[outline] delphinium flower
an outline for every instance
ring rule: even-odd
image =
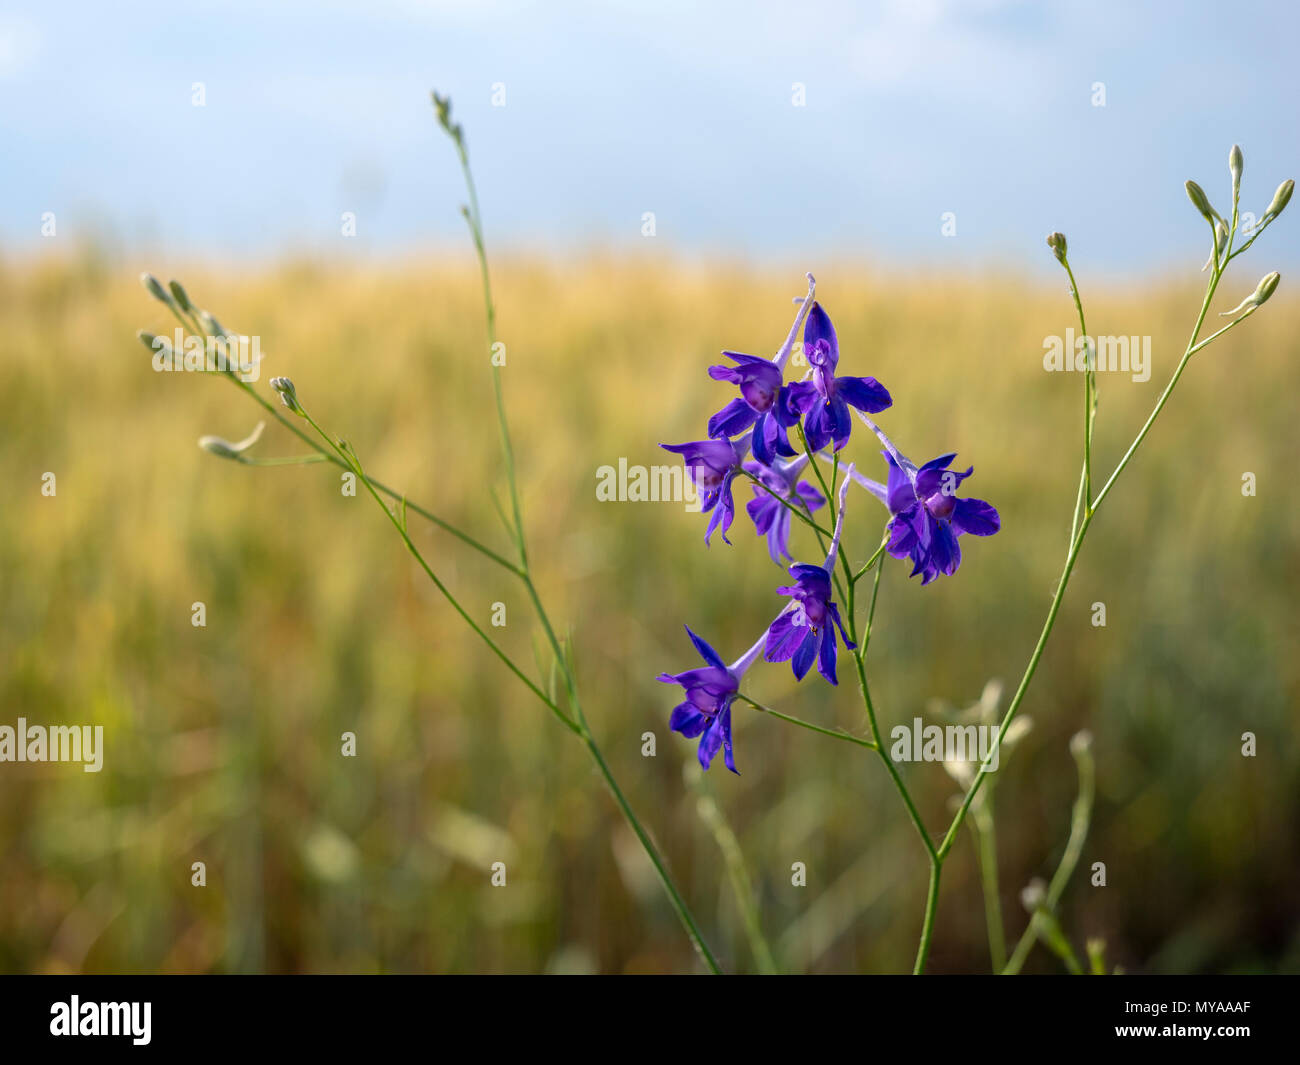
[[[705,541],[707,545],[714,530],[720,526],[723,540],[730,545],[726,535],[734,519],[734,502],[732,494],[732,481],[739,474],[750,443],[742,438],[739,442],[725,439],[697,441],[676,445],[659,445],[664,449],[682,456],[688,474],[701,498],[701,511],[712,514],[706,530]]]
[[[763,647],[765,637],[760,639],[732,665],[727,666],[712,647],[687,627],[686,632],[707,666],[677,674],[661,673],[657,678],[660,682],[681,684],[687,698],[674,709],[670,718],[670,729],[689,739],[699,737],[698,759],[706,771],[721,748],[728,769],[736,773],[731,726],[731,706],[745,672],[758,657]]]
[[[956,492],[961,483],[974,473],[973,466],[962,472],[949,469],[956,453],[945,454],[918,467],[903,455],[871,420],[863,415],[862,419],[886,446],[882,453],[889,464],[888,482],[884,486],[853,471],[850,476],[874,495],[887,507],[891,515],[887,551],[892,557],[912,560],[912,577],[921,574],[923,586],[943,575],[953,575],[960,565],[961,553],[957,538],[964,533],[980,536],[994,535],[1000,528],[1000,516],[991,504],[977,498],[958,498]]]
[[[973,474],[973,466],[962,472],[948,469],[957,455],[950,453],[927,462],[911,474],[900,466],[889,453],[884,452],[890,466],[886,502],[893,517],[889,525],[890,539],[886,549],[893,558],[910,558],[914,565],[911,577],[921,573],[923,586],[941,575],[953,575],[960,564],[961,552],[957,537],[964,533],[980,536],[994,535],[1000,528],[1000,518],[995,508],[985,501],[974,498],[960,498],[955,494],[961,482]]]
[[[865,413],[876,413],[890,407],[892,402],[889,392],[873,377],[836,377],[839,356],[837,336],[829,317],[819,303],[814,302],[804,327],[804,351],[812,370],[812,380],[791,386],[790,404],[804,414],[804,431],[810,448],[816,453],[833,441],[835,450],[841,449],[850,438],[851,426],[850,405]]]
[[[845,631],[836,603],[832,601],[832,572],[837,558],[845,510],[845,496],[854,467],[850,466],[839,493],[839,511],[829,552],[824,565],[798,563],[788,570],[796,583],[776,589],[781,594],[790,596],[792,601],[770,626],[765,637],[765,658],[770,662],[791,661],[794,675],[800,681],[816,659],[819,671],[832,685],[836,684],[836,626],[840,632],[846,647],[851,650],[856,646]]]
[[[752,427],[752,448],[756,459],[765,465],[771,464],[776,454],[792,458],[796,453],[789,443],[787,430],[798,422],[802,412],[794,403],[794,398],[803,395],[803,385],[784,385],[784,371],[804,322],[814,304],[815,279],[808,273],[808,295],[802,299],[793,325],[784,343],[772,359],[729,351],[722,352],[737,366],[713,365],[708,371],[711,378],[738,384],[741,395],[709,418],[706,431],[711,438],[736,436]]]
[[[825,499],[817,489],[807,482],[799,480],[799,475],[807,463],[807,456],[802,455],[788,461],[776,460],[770,466],[753,461],[744,463],[743,469],[757,478],[762,483],[754,485],[754,497],[747,505],[747,511],[759,535],[766,536],[772,560],[780,566],[783,559],[791,559],[788,544],[792,517],[789,504],[796,506],[803,505],[810,514],[825,505]]]

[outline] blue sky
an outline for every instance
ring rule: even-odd
[[[42,213],[55,211],[59,240],[106,239],[129,256],[165,248],[170,256],[386,255],[461,240],[461,187],[451,150],[434,127],[427,90],[448,91],[468,132],[491,242],[500,247],[643,252],[642,213],[655,212],[654,251],[802,264],[836,253],[905,266],[1047,268],[1044,233],[1065,230],[1075,259],[1123,275],[1203,260],[1207,231],[1182,194],[1183,179],[1195,177],[1222,210],[1228,194],[1227,149],[1237,140],[1246,152],[1245,206],[1261,213],[1280,179],[1300,173],[1294,45],[1300,19],[1293,4],[1112,2],[686,3],[383,2],[51,3],[0,6],[0,133],[4,143],[0,251],[39,249]],[[1285,224],[1267,237],[1267,265],[1285,270],[1300,258]],[[342,212],[356,213],[357,238],[340,238]],[[942,236],[943,212],[956,213],[956,236]],[[204,83],[205,106],[192,106],[192,83]],[[495,84],[505,84],[505,107],[492,106]],[[794,107],[795,82],[804,85],[806,106]],[[1104,83],[1105,106],[1094,106],[1096,82]]]

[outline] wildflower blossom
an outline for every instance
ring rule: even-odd
[[[794,675],[800,681],[816,659],[819,671],[832,685],[836,684],[836,626],[849,650],[856,646],[845,631],[836,603],[832,601],[832,573],[837,557],[845,509],[845,498],[849,481],[847,475],[840,489],[838,518],[825,564],[796,564],[788,570],[796,583],[776,589],[781,594],[790,596],[792,601],[770,626],[765,638],[765,656],[768,662],[791,661]]]
[[[841,449],[850,437],[851,428],[850,405],[865,413],[876,413],[891,406],[892,400],[887,390],[873,377],[835,377],[839,356],[837,336],[830,319],[820,304],[814,303],[804,328],[804,351],[812,370],[812,380],[792,387],[791,404],[805,414],[804,429],[810,447],[815,453],[833,441],[835,450]]]
[[[962,559],[957,537],[965,533],[980,536],[994,535],[1000,528],[1000,516],[992,505],[980,499],[957,497],[956,492],[961,483],[974,473],[973,466],[962,472],[949,469],[956,453],[943,455],[919,467],[901,453],[888,437],[870,418],[860,413],[861,420],[885,445],[884,455],[889,465],[888,481],[884,486],[850,469],[850,476],[880,500],[890,511],[889,539],[886,549],[892,557],[911,560],[914,566],[910,576],[922,575],[922,585],[928,584],[939,576],[955,573]]]
[[[706,771],[721,748],[727,769],[739,773],[735,766],[731,724],[731,704],[739,690],[740,681],[747,669],[757,658],[764,642],[762,638],[731,666],[725,665],[715,650],[687,627],[688,635],[707,666],[677,674],[661,673],[657,678],[660,682],[681,684],[686,694],[686,699],[674,709],[670,718],[670,729],[689,739],[699,737],[698,759]]]
[[[735,383],[742,394],[709,418],[706,431],[711,438],[736,436],[752,427],[752,448],[756,459],[765,465],[771,464],[775,456],[793,457],[796,453],[789,443],[787,430],[798,422],[803,411],[794,403],[794,398],[803,395],[803,386],[798,384],[788,386],[783,383],[784,370],[791,354],[800,329],[814,304],[815,279],[808,273],[808,295],[802,299],[793,325],[784,343],[772,359],[729,351],[722,352],[737,366],[713,365],[708,372],[713,379]]]
[[[705,537],[706,546],[715,529],[721,526],[722,539],[729,544],[726,534],[734,520],[734,501],[732,495],[732,482],[741,469],[749,444],[723,439],[690,442],[678,445],[659,445],[664,449],[682,456],[687,471],[700,495],[702,512],[711,514]]]
[[[949,468],[956,454],[947,454],[923,464],[911,476],[887,453],[890,469],[887,487],[887,505],[894,516],[889,525],[890,539],[886,549],[893,558],[910,558],[914,567],[910,576],[922,574],[922,584],[928,584],[940,575],[953,575],[960,564],[961,554],[958,537],[964,533],[980,536],[994,535],[1000,528],[1000,517],[995,508],[983,500],[957,497],[956,492],[961,482],[973,474],[973,466],[960,473]]]
[[[767,466],[754,461],[745,462],[743,469],[757,478],[762,483],[754,485],[754,497],[745,507],[760,536],[766,536],[772,560],[780,566],[783,559],[791,559],[788,544],[792,517],[789,504],[796,506],[803,505],[811,513],[825,505],[825,499],[819,491],[808,483],[799,480],[799,474],[807,463],[807,456],[800,456],[785,462],[778,460]]]

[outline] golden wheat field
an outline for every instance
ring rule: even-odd
[[[173,327],[135,279],[142,268],[177,278],[229,328],[261,338],[263,377],[289,375],[321,424],[353,444],[368,471],[502,551],[509,545],[492,499],[505,491],[476,268],[459,250],[369,265],[120,262],[106,254],[5,260],[0,267],[0,472],[7,487],[0,524],[0,679],[6,723],[95,723],[105,729],[102,772],[65,764],[7,765],[0,779],[0,970],[57,972],[686,971],[698,965],[650,867],[586,756],[448,608],[365,493],[346,497],[333,466],[249,468],[200,451],[198,436],[245,437],[260,412],[223,379],[154,371],[134,332]],[[737,775],[697,770],[694,745],[667,730],[675,695],[653,677],[697,665],[683,622],[734,658],[771,619],[782,576],[741,510],[727,547],[679,502],[599,502],[598,467],[672,463],[656,445],[694,439],[731,393],[704,373],[723,348],[769,355],[782,340],[809,268],[839,333],[843,371],[877,376],[901,400],[879,420],[918,461],[951,450],[1003,517],[1000,535],[967,545],[959,574],[922,589],[898,561],[885,566],[868,668],[885,727],[928,713],[928,701],[972,702],[992,677],[1014,685],[1036,640],[1066,550],[1082,429],[1080,375],[1043,372],[1044,340],[1076,322],[1065,281],[887,272],[848,259],[760,269],[740,263],[574,256],[566,262],[514,257],[493,264],[506,393],[533,564],[555,621],[571,634],[591,728],[727,969],[756,967],[718,844],[733,831],[753,884],[763,931],[783,972],[894,971],[911,967],[928,870],[897,797],[875,756],[735,707]],[[1001,895],[1012,937],[1025,925],[1020,888],[1057,867],[1077,786],[1067,741],[1081,727],[1092,731],[1098,777],[1094,822],[1061,910],[1072,939],[1104,938],[1109,960],[1131,972],[1294,971],[1300,967],[1300,765],[1295,740],[1300,692],[1295,595],[1300,521],[1294,491],[1300,305],[1283,290],[1263,312],[1198,356],[1090,535],[1025,710],[1035,726],[997,772]],[[1182,351],[1201,296],[1196,276],[1109,286],[1073,255],[1094,333],[1152,336],[1151,380],[1101,374],[1096,466],[1108,474],[1150,409]],[[411,517],[412,534],[440,576],[484,626],[503,603],[502,645],[544,681],[542,638],[523,592],[456,541]],[[945,872],[930,965],[937,972],[987,972],[989,959],[975,850],[965,834]],[[746,680],[756,699],[828,727],[863,728],[854,685],[795,684],[788,668],[765,665]],[[946,827],[957,788],[938,764],[902,767],[926,823]],[[884,475],[877,446],[859,426],[846,453],[873,477]],[[876,514],[844,540],[855,566],[877,545]],[[298,455],[302,445],[269,424],[259,455]],[[1254,281],[1234,270],[1212,310],[1231,308]],[[1039,947],[1026,970],[1057,971],[1059,962]],[[505,890],[490,885],[493,862],[509,869]],[[356,757],[341,757],[342,733],[356,734]],[[1089,883],[1092,863],[1105,862],[1106,886]],[[795,529],[795,557],[817,549]]]

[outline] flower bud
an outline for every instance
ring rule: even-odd
[[[192,305],[185,290],[179,281],[172,279],[169,283],[169,288],[173,297],[182,310],[187,311],[192,310]]]
[[[159,301],[169,305],[173,304],[172,298],[157,279],[152,275],[146,272],[141,274],[140,278],[141,282],[151,295]]]
[[[1234,144],[1229,153],[1229,167],[1232,180],[1234,203],[1239,195],[1240,184],[1244,166],[1243,154],[1239,146]]]
[[[1238,306],[1229,311],[1220,312],[1220,316],[1231,316],[1243,311],[1250,313],[1269,299],[1276,290],[1280,281],[1280,274],[1275,271],[1262,278],[1254,292],[1243,300]]]
[[[265,423],[260,421],[250,435],[242,441],[232,443],[220,437],[212,435],[206,435],[199,438],[198,445],[204,450],[219,457],[244,462],[243,453],[257,442],[263,431]]]
[[[137,331],[137,336],[141,343],[151,350],[157,350],[156,342],[158,341],[157,335],[144,329]]]
[[[1061,232],[1053,232],[1047,236],[1046,242],[1053,252],[1058,261],[1064,264],[1067,254],[1067,243],[1066,238]]]
[[[294,413],[299,414],[303,413],[302,409],[296,398],[296,390],[291,380],[286,377],[277,377],[270,380],[270,387],[279,394],[283,404]]]
[[[1034,878],[1022,891],[1020,897],[1026,910],[1032,913],[1038,910],[1045,904],[1047,896],[1046,884],[1042,878]]]
[[[1280,184],[1265,213],[1266,218],[1275,217],[1280,214],[1290,200],[1294,187],[1294,179],[1288,179]]]
[[[1185,189],[1190,200],[1200,213],[1213,224],[1217,214],[1210,204],[1206,195],[1199,185],[1193,181],[1189,180],[1185,182]]]
[[[209,312],[205,310],[199,312],[198,316],[200,324],[208,335],[212,337],[223,337],[227,335],[218,320]]]
[[[1076,757],[1088,752],[1091,748],[1093,740],[1091,733],[1087,730],[1081,730],[1073,735],[1069,744],[1071,753]]]

